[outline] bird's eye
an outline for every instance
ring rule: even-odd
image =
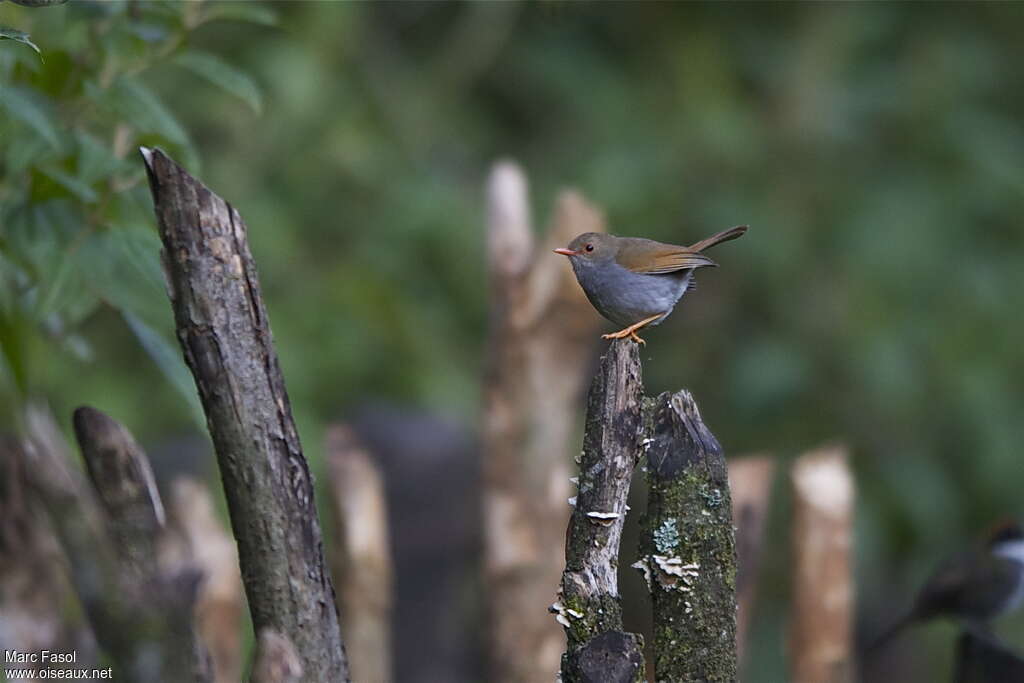
[[[594,245],[589,243],[585,245],[585,250],[588,252],[592,252],[594,249]]]

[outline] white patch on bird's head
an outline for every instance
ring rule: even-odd
[[[1024,539],[1014,539],[995,544],[991,549],[992,554],[1001,557],[1016,561],[1024,565]]]

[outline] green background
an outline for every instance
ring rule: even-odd
[[[729,454],[768,450],[783,459],[836,438],[851,446],[858,487],[856,555],[861,634],[869,638],[944,555],[970,541],[998,516],[1021,514],[1023,420],[1024,162],[1024,6],[1015,3],[918,5],[547,3],[288,3],[275,5],[78,2],[35,10],[0,3],[0,25],[29,32],[44,60],[18,41],[0,41],[0,276],[4,362],[0,382],[6,428],[16,428],[20,404],[44,396],[60,417],[86,402],[117,416],[147,445],[198,432],[195,398],[178,356],[156,256],[158,243],[135,146],[158,143],[240,210],[245,217],[300,433],[317,470],[324,424],[380,400],[440,413],[476,430],[487,325],[483,182],[496,158],[516,158],[530,175],[535,225],[544,226],[558,189],[574,185],[605,210],[612,232],[687,244],[730,225],[750,223],[750,233],[714,252],[722,268],[701,273],[699,290],[646,339],[645,370],[649,393],[686,386]],[[788,553],[786,485],[777,483],[749,664],[750,680],[783,680]],[[947,677],[954,628],[936,625],[911,634],[898,646],[902,681]],[[1023,642],[1019,619],[1001,631],[1011,643]]]

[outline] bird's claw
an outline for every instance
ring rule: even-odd
[[[646,346],[646,342],[633,331],[627,329],[615,333],[603,334],[602,339],[620,339],[628,337],[642,346]]]

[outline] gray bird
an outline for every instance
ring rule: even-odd
[[[577,279],[590,302],[604,317],[624,328],[620,331],[602,336],[613,339],[628,337],[641,344],[646,343],[636,333],[640,328],[661,323],[671,312],[686,291],[694,286],[693,273],[697,268],[718,265],[701,252],[719,243],[737,238],[745,233],[749,226],[732,227],[687,247],[662,243],[643,238],[621,237],[600,233],[585,233],[578,236],[565,248],[554,249],[555,253],[569,257]]]
[[[874,641],[868,650],[874,650],[886,643],[908,626],[940,617],[952,618],[982,637],[986,635],[989,622],[999,616],[1016,609],[1024,602],[1024,533],[1016,521],[1005,521],[993,528],[982,547],[964,551],[949,558],[932,574],[917,595],[911,609]]]

